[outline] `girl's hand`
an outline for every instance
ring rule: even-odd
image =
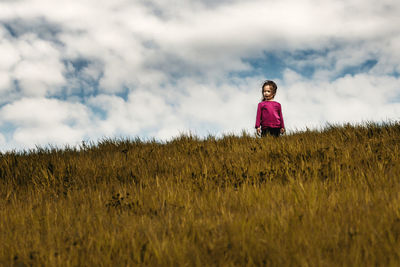
[[[261,127],[257,128],[257,134],[260,135],[261,133]]]
[[[284,134],[285,133],[285,129],[283,128],[280,129],[281,134]]]

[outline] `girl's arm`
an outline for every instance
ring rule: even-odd
[[[256,119],[255,127],[256,129],[260,128],[261,120],[261,103],[258,104]]]
[[[279,113],[281,124],[281,130],[280,130],[282,134],[285,133],[285,128],[284,121],[282,113],[282,109],[280,105]]]

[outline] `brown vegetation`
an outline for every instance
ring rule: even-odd
[[[220,139],[212,137],[201,139],[194,136],[182,136],[166,143],[138,140],[104,140],[96,144],[82,145],[81,149],[65,148],[41,148],[25,152],[11,152],[0,155],[0,266],[112,266],[157,265],[193,266],[212,265],[254,265],[347,266],[400,266],[400,123],[386,123],[381,125],[376,124],[331,126],[319,131],[304,131],[277,138],[256,138],[244,133],[240,136],[226,136]]]

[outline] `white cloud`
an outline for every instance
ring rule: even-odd
[[[5,147],[7,144],[6,139],[3,134],[0,134],[0,145],[1,147]]]
[[[6,71],[0,71],[0,92],[7,91],[9,91],[12,85],[9,73]]]
[[[287,123],[290,127],[299,129],[307,126],[311,127],[322,126],[327,122],[332,123],[337,123],[375,121],[400,120],[400,94],[399,85],[400,79],[389,76],[375,76],[368,74],[347,75],[332,82],[304,79],[292,71],[286,71],[282,103],[286,112]],[[392,101],[397,98],[397,102]]]
[[[4,38],[6,34],[5,35],[4,29],[0,28],[0,33],[2,41],[0,44],[0,50],[2,55],[2,59],[0,62],[0,69],[8,70],[9,69],[13,67],[19,60],[19,54],[13,44],[8,41],[8,40]]]
[[[13,86],[10,81],[18,81],[19,88],[21,91],[22,96],[44,96],[48,94],[52,94],[57,93],[65,82],[65,78],[63,74],[64,70],[64,66],[61,61],[61,55],[59,50],[51,43],[45,40],[42,40],[33,34],[25,34],[18,39],[12,38],[5,39],[4,43],[0,45],[0,52],[5,55],[0,67],[0,70],[8,75],[8,79],[3,78],[2,81],[5,81],[2,86],[3,90],[9,91]]]
[[[32,148],[36,145],[45,145],[49,144],[60,145],[64,145],[68,143],[78,143],[84,139],[90,132],[88,128],[90,124],[90,111],[83,105],[79,103],[69,103],[54,99],[38,98],[25,98],[6,105],[0,111],[0,124],[11,124],[16,128],[10,141],[19,147]]]
[[[126,102],[122,97],[103,95],[99,95],[90,99],[88,103],[92,108],[96,108],[102,110],[105,114],[104,118],[98,123],[98,129],[107,136],[121,134],[131,136],[139,136],[144,137],[145,134],[158,138],[164,139],[177,134],[184,129],[182,121],[177,118],[178,114],[175,113],[173,107],[167,104],[165,100],[162,96],[143,90],[139,90],[130,93]]]

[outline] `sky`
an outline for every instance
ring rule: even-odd
[[[0,0],[0,151],[6,151],[48,146],[75,146],[85,142],[96,142],[105,138],[136,138],[168,141],[182,134],[190,133],[202,137],[229,134],[254,133],[256,110],[261,97],[261,84],[268,79],[274,80],[279,85],[275,100],[281,103],[286,127],[289,133],[309,128],[318,129],[330,124],[399,121],[400,114],[400,2],[395,0],[245,0],[56,0]]]

